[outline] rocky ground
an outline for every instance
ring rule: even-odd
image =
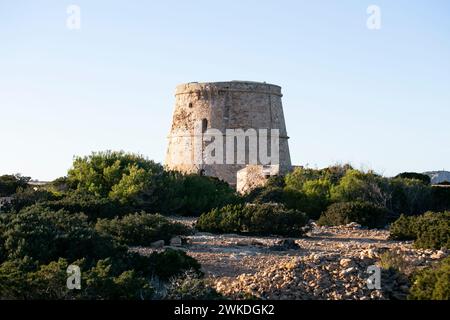
[[[368,267],[380,265],[380,256],[387,251],[401,257],[402,272],[408,274],[419,268],[426,267],[446,256],[447,252],[435,250],[415,250],[410,242],[401,242],[388,240],[389,232],[385,230],[367,230],[354,223],[346,226],[338,227],[320,227],[312,223],[306,237],[298,239],[283,239],[275,237],[252,237],[232,234],[222,235],[199,233],[188,237],[180,248],[199,261],[205,273],[219,292],[231,298],[290,299],[404,299],[409,289],[409,283],[406,277],[400,273],[381,269],[381,289],[369,289],[367,283],[369,276]],[[196,220],[183,218],[181,222],[192,225]],[[135,248],[144,254],[155,249],[145,248]]]

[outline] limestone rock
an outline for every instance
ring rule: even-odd
[[[155,249],[159,249],[163,248],[165,244],[164,240],[160,240],[153,242],[150,246]]]
[[[347,258],[343,258],[345,259],[341,259],[339,263],[340,265],[341,266],[345,268],[350,266],[352,264],[352,260]]]
[[[177,236],[176,236],[170,239],[170,246],[177,247],[183,246],[182,245],[182,241],[181,237]]]

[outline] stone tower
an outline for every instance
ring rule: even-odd
[[[261,172],[270,172],[266,175],[282,174],[290,170],[291,165],[287,135],[281,99],[281,87],[275,85],[263,83],[242,81],[233,81],[229,82],[199,83],[188,83],[177,86],[175,95],[176,99],[172,125],[168,139],[168,146],[165,166],[170,170],[176,170],[188,173],[198,173],[219,178],[234,186],[237,182],[238,171],[248,168],[250,163],[254,167],[261,167]],[[246,131],[250,129],[267,129],[269,133],[273,129],[278,129],[279,133],[279,163],[261,163],[259,156],[256,163],[251,161],[248,154],[245,158],[245,163],[237,161],[231,164],[227,161],[220,163],[207,163],[196,161],[199,157],[193,152],[200,148],[204,149],[209,144],[200,139],[200,144],[196,138],[203,133],[207,133],[212,129],[222,132],[224,136],[223,141],[224,148],[228,148],[225,135],[228,129],[242,130]],[[249,137],[245,138],[245,153],[249,153]],[[271,144],[270,136],[267,140],[267,145]],[[202,128],[196,131],[196,126],[200,126]],[[224,157],[227,151],[223,151]]]

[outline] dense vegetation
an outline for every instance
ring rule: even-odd
[[[208,281],[200,277],[196,274],[191,272],[187,272],[180,276],[173,279],[167,289],[167,294],[165,298],[169,300],[211,300],[226,299],[222,295],[218,293]]]
[[[433,249],[450,248],[450,212],[435,213],[433,212],[428,212],[419,216],[405,216],[403,215],[390,226],[390,235],[392,239],[399,240],[414,240],[414,246],[418,248],[426,248]]]
[[[351,203],[364,203],[366,207],[373,206],[381,210],[366,210],[366,214],[359,210],[358,217],[359,221],[368,221],[373,220],[372,213],[383,214],[385,217],[376,217],[380,223],[372,223],[369,227],[384,226],[381,221],[389,223],[394,221],[402,214],[409,216],[424,214],[428,210],[441,211],[450,210],[450,188],[443,186],[432,186],[428,176],[415,173],[404,173],[392,178],[386,178],[371,171],[365,172],[353,169],[349,164],[342,166],[335,166],[319,170],[306,168],[297,168],[283,178],[272,178],[265,187],[260,187],[247,194],[245,198],[246,202],[263,203],[273,202],[282,204],[289,208],[298,210],[307,213],[310,218],[317,219],[323,216],[321,222],[329,224],[342,224],[353,218],[351,215],[344,219],[333,218],[334,221],[329,221],[330,211],[336,212],[338,208],[349,208]],[[345,214],[336,214],[343,217]]]
[[[19,189],[24,188],[26,188],[28,183],[31,179],[27,177],[23,177],[19,175],[2,175],[4,176],[0,176],[0,197],[7,197],[12,195],[16,193]]]
[[[161,165],[137,155],[120,152],[104,152],[102,153],[94,153],[87,157],[80,157],[75,159],[73,167],[69,172],[67,180],[68,185],[78,192],[92,196],[98,199],[106,199],[114,204],[115,208],[126,208],[128,212],[135,211],[157,212],[165,214],[198,215],[214,208],[238,201],[235,192],[225,183],[215,178],[192,175],[185,175],[175,172],[165,171]]]
[[[307,221],[307,217],[304,213],[291,209],[286,209],[284,206],[275,204],[249,204],[245,205],[231,205],[218,209],[214,209],[208,213],[203,215],[199,218],[196,226],[198,230],[219,233],[234,233],[249,234],[268,235],[297,236],[302,236],[302,227],[304,227]]]
[[[413,300],[450,300],[450,257],[443,260],[434,267],[425,269],[420,271],[415,274],[412,281],[412,285],[408,299]]]
[[[72,298],[95,299],[129,299],[150,298],[153,291],[150,279],[156,278],[167,279],[191,269],[199,271],[199,264],[181,251],[167,251],[153,254],[147,257],[128,252],[127,248],[108,235],[97,232],[84,214],[72,214],[63,210],[53,211],[39,205],[34,205],[16,213],[3,214],[0,218],[0,297],[11,299],[67,299]],[[67,277],[66,269],[70,265],[78,265],[82,271],[82,290],[71,291],[65,285]]]
[[[237,201],[237,196],[225,183],[212,178],[184,175],[163,170],[162,166],[140,156],[118,152],[95,153],[90,156],[76,159],[67,177],[61,178],[44,187],[28,187],[29,178],[18,176],[0,176],[1,196],[13,196],[12,202],[2,206],[0,217],[0,299],[150,299],[157,293],[153,283],[168,282],[171,278],[189,271],[201,276],[199,263],[181,251],[169,249],[144,256],[128,251],[128,245],[149,245],[152,241],[161,240],[169,241],[172,236],[190,234],[190,229],[183,225],[171,222],[156,212],[167,214],[200,213],[225,204]],[[81,290],[69,290],[66,286],[68,265],[77,265],[81,268],[82,286]],[[202,196],[195,197],[196,192]]]
[[[356,201],[351,202],[341,202],[330,205],[327,209],[321,216],[318,221],[318,225],[330,225],[328,226],[344,225],[352,222],[356,222],[363,226],[371,228],[381,228],[385,226],[386,220],[386,209],[368,202]]]
[[[161,282],[167,284],[169,297],[180,298],[219,297],[202,278],[199,263],[181,251],[167,250],[144,256],[128,251],[128,246],[147,246],[157,240],[169,241],[173,236],[189,234],[192,230],[180,224],[170,222],[165,216],[170,215],[200,216],[196,227],[201,231],[298,237],[304,235],[305,225],[309,219],[318,219],[319,224],[337,225],[355,222],[370,228],[380,228],[392,222],[391,235],[393,239],[414,240],[416,248],[448,248],[449,236],[450,187],[444,186],[431,186],[428,176],[414,173],[404,173],[392,178],[383,177],[371,171],[365,172],[354,169],[348,165],[319,169],[298,168],[284,177],[271,178],[266,186],[258,188],[243,196],[238,195],[226,183],[215,178],[184,174],[166,170],[159,164],[138,155],[121,152],[101,152],[76,158],[66,177],[62,177],[43,187],[30,187],[30,178],[17,175],[0,176],[0,197],[12,197],[12,202],[1,205],[0,222],[0,298],[21,299],[140,299],[161,298],[157,288]],[[442,271],[417,275],[418,284],[411,298],[420,298],[419,288],[432,283],[439,289],[443,280]],[[82,271],[82,290],[68,290],[66,284],[68,265],[78,265]],[[431,296],[442,296],[440,289]],[[431,210],[440,213],[424,213]]]
[[[158,214],[149,214],[142,212],[141,213],[131,214],[125,216],[121,218],[107,219],[101,219],[97,221],[95,228],[100,235],[111,236],[120,243],[128,245],[141,246],[148,246],[153,242],[159,240],[163,240],[167,243],[173,236],[180,235],[187,235],[191,233],[190,229],[184,225],[179,223],[171,223],[164,217]]]

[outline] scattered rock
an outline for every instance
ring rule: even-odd
[[[308,238],[294,239],[282,239],[274,237],[259,237],[240,235],[220,235],[200,233],[187,237],[190,245],[184,247],[188,253],[199,261],[208,278],[214,283],[217,290],[225,296],[232,299],[241,299],[251,297],[263,299],[322,299],[326,300],[353,299],[367,300],[372,299],[385,299],[406,298],[410,285],[401,274],[382,272],[382,290],[372,290],[368,288],[366,271],[369,266],[379,263],[380,256],[385,252],[400,254],[412,271],[429,266],[447,255],[446,251],[414,249],[412,242],[389,240],[389,230],[375,230],[363,228],[356,223],[340,226],[320,227],[312,223]]]
[[[339,274],[344,276],[354,272],[355,270],[356,272],[356,268],[355,267],[351,267],[347,269],[346,269],[342,271],[340,271],[342,272]]]
[[[430,256],[431,259],[441,259],[445,257],[446,255],[446,253],[444,251],[440,250],[438,251]]]
[[[361,227],[361,225],[355,222],[352,222],[348,224],[345,226],[348,228],[360,229]]]
[[[182,245],[182,241],[181,237],[177,236],[176,236],[170,239],[170,246],[177,247],[183,246]]]
[[[165,244],[164,240],[160,240],[153,242],[150,246],[155,249],[159,249],[163,248]]]
[[[341,259],[339,263],[341,265],[339,266],[345,267],[345,268],[350,266],[352,262],[352,260],[348,258],[343,258],[345,259]]]
[[[364,261],[348,259],[355,266],[341,270],[340,262],[341,260],[338,255],[329,255],[334,259],[328,264],[316,264],[316,255],[310,255],[308,256],[294,259],[288,263],[284,263],[268,266],[264,271],[253,274],[241,274],[232,281],[228,281],[227,285],[223,285],[223,282],[219,282],[216,289],[226,296],[233,298],[237,298],[250,295],[261,299],[321,299],[325,300],[334,299],[385,299],[386,297],[381,290],[375,290],[375,293],[367,287],[367,281],[365,273],[358,273],[359,268],[355,267],[357,265],[361,266],[365,270],[369,264],[365,264]]]
[[[277,245],[272,246],[270,249],[274,251],[281,251],[296,250],[300,249],[300,246],[292,239],[285,239],[280,241],[279,241]]]

